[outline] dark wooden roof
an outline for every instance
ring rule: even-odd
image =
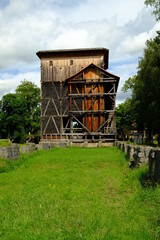
[[[47,50],[39,51],[36,53],[39,58],[42,59],[40,58],[57,57],[65,57],[82,56],[95,56],[100,54],[104,55],[104,68],[106,69],[108,68],[109,54],[109,49],[103,48],[81,48],[79,49],[70,49],[52,50]]]

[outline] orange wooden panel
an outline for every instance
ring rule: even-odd
[[[102,77],[104,76],[99,75],[99,71],[98,70],[94,68],[91,68],[86,71],[85,70],[84,77],[91,83],[88,85],[83,84],[85,85],[82,88],[82,93],[85,94],[94,93],[92,94],[100,93],[104,94],[104,88],[103,83],[98,83],[97,85],[94,83],[94,80],[92,83],[91,79],[97,79]],[[92,97],[84,97],[82,101],[82,105],[83,111],[92,110],[96,111],[105,109],[105,103],[104,98],[97,97],[93,95]],[[99,113],[96,114],[98,115],[94,114],[83,117],[82,121],[84,125],[88,128],[89,131],[93,131],[94,133],[105,121],[105,117],[101,115],[99,120]],[[98,84],[99,84],[101,85],[99,86]]]

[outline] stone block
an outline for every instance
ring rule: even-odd
[[[0,157],[4,158],[5,159],[9,159],[14,160],[20,158],[20,153],[19,148],[17,144],[12,144],[11,146],[5,147],[0,147]]]
[[[160,149],[153,149],[150,151],[149,158],[149,179],[152,180],[157,183],[160,183]]]
[[[27,153],[32,152],[37,150],[37,145],[33,143],[30,143],[26,145],[22,145],[20,150],[21,150],[22,153]]]
[[[51,142],[40,142],[37,146],[38,149],[46,150],[51,149],[55,146],[55,144]]]

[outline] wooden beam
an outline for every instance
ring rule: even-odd
[[[86,97],[84,97],[84,110],[85,112],[87,108],[86,107]],[[86,115],[85,113],[84,120],[84,124],[86,127]],[[84,86],[84,94],[86,94],[86,83]]]
[[[93,112],[91,114],[91,132],[93,132],[93,123],[94,125],[93,118]],[[93,110],[93,95],[91,98],[91,109]],[[91,86],[91,91],[93,94],[93,83]]]
[[[46,130],[50,121],[51,115],[48,119],[48,120],[45,127],[43,132],[41,133],[44,134],[46,133]]]
[[[98,125],[100,128],[101,120],[101,113],[99,112],[98,120]],[[101,90],[100,92],[100,80],[99,78],[98,87],[98,92],[100,95]],[[98,99],[98,112],[99,110],[100,112],[100,96]]]
[[[105,127],[105,125],[108,121],[108,119],[95,131],[98,132],[104,125]]]
[[[82,111],[84,110],[80,111],[74,111],[70,110],[72,111],[68,111],[73,114],[80,113],[80,114],[83,113],[83,114],[90,113],[92,114],[93,113],[97,114],[100,113],[104,114],[109,113],[113,113],[116,111],[114,110],[88,110]]]
[[[69,110],[69,105],[67,104],[65,108],[62,116],[64,116],[67,110]]]
[[[52,121],[53,121],[58,134],[59,134],[59,131],[56,123],[54,118],[53,117],[52,115]]]
[[[66,89],[62,97],[62,99],[64,99],[68,90],[68,87],[66,87]]]
[[[57,113],[58,116],[59,114],[59,113],[56,105],[53,98],[52,97],[52,102],[54,106]]]
[[[60,81],[60,100],[59,98],[60,102],[60,134],[62,134],[63,130],[63,119],[62,114],[63,116],[63,109],[62,111],[63,106],[62,97],[62,87],[63,89],[62,81]]]
[[[59,99],[59,95],[55,86],[54,82],[53,81],[51,82],[54,88],[58,99]]]
[[[107,77],[105,78],[87,78],[87,81],[89,80],[96,81],[94,80],[98,81],[111,80],[113,80],[118,81],[113,77]],[[82,78],[74,78],[69,80],[70,81],[78,81],[79,82],[80,81],[84,81],[82,82],[86,81],[86,79]]]
[[[77,119],[74,115],[70,113],[73,118],[85,129],[87,130],[87,132],[91,133],[86,126],[83,125],[82,122]]]
[[[89,93],[91,94],[86,93],[84,94],[69,94],[69,98],[71,95],[72,99],[73,97],[78,98],[82,98],[86,96],[87,97],[98,96],[102,97],[105,96],[109,96],[113,95],[113,96],[117,94],[113,93]]]
[[[78,94],[80,94],[80,93],[75,83],[74,85]]]
[[[49,98],[44,112],[43,115],[45,115],[47,111],[50,101],[50,98]]]
[[[73,100],[74,104],[79,112],[80,112],[80,110],[74,98]]]

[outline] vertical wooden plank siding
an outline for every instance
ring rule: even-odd
[[[46,58],[42,61],[43,63],[43,70],[44,76],[42,79],[42,81],[59,81],[59,74],[61,71],[61,80],[64,81],[65,81],[65,79],[71,76],[80,71],[87,66],[92,63],[100,67],[103,67],[103,56],[99,55],[100,56],[93,56],[69,57],[63,57],[60,59],[52,57],[53,58]],[[50,66],[50,61],[52,61],[53,66]],[[73,62],[72,66],[71,64],[71,59]],[[51,72],[51,68],[53,68],[52,70]]]
[[[58,52],[55,57],[53,53],[50,58],[50,52],[48,51],[41,59],[41,104],[42,108],[41,115],[41,127],[43,139],[52,140],[69,139],[69,141],[85,141],[85,140],[94,142],[99,140],[106,141],[107,135],[112,128],[115,129],[115,119],[114,115],[115,107],[115,99],[118,83],[114,83],[113,79],[119,81],[119,78],[105,71],[108,65],[107,61],[107,57],[104,52],[100,52],[94,56],[90,54],[90,52],[82,54],[75,54],[70,52],[67,56],[67,53]],[[75,120],[77,123],[77,129],[72,125]],[[116,136],[113,133],[113,138]]]

